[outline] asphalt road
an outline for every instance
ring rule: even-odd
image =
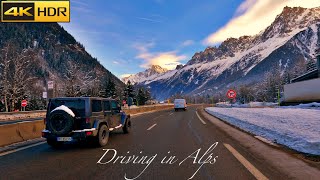
[[[187,111],[183,111],[175,112],[171,110],[162,111],[138,116],[132,118],[133,127],[131,134],[123,134],[119,132],[112,133],[110,137],[109,144],[103,148],[95,148],[82,144],[69,144],[58,150],[53,149],[49,146],[46,143],[0,157],[0,179],[115,179],[148,179],[163,179],[167,180],[176,179],[188,179],[192,177],[195,179],[245,179],[247,180],[266,177],[270,179],[285,179],[288,177],[257,158],[243,147],[235,140],[230,138],[213,124],[208,121],[199,119],[196,113],[196,107],[189,107]],[[160,163],[165,156],[175,156],[171,163]],[[128,156],[136,156],[136,163],[120,164],[128,161]],[[211,145],[212,149],[205,153]],[[101,164],[97,163],[100,159]]]

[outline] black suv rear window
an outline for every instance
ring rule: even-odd
[[[111,110],[110,106],[110,102],[108,101],[104,101],[104,111],[110,111]]]
[[[56,108],[62,105],[66,106],[74,112],[77,117],[81,117],[85,116],[85,101],[80,99],[70,100],[61,100],[55,99],[57,100],[51,100],[50,104],[49,111],[50,112]]]
[[[92,112],[101,112],[102,110],[101,100],[93,100],[92,103]]]

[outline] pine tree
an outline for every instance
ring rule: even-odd
[[[113,81],[110,77],[106,83],[105,90],[104,89],[105,93],[105,97],[108,98],[116,98],[117,94],[116,93],[116,89],[114,81]]]
[[[139,88],[137,95],[137,99],[136,97],[138,105],[145,105],[145,93],[143,88]]]
[[[148,102],[147,101],[151,99],[151,94],[149,89],[148,88],[146,89],[142,87],[141,86],[138,90],[138,92],[136,98],[138,105],[144,105]]]
[[[132,82],[128,81],[124,91],[124,96],[126,99],[130,97],[132,98],[136,97],[135,96],[134,86],[130,83]]]

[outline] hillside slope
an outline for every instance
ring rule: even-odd
[[[66,31],[57,23],[0,23],[0,49],[3,55],[9,43],[10,46],[9,51],[12,55],[12,60],[25,52],[32,52],[33,56],[24,64],[24,68],[21,69],[28,77],[28,86],[26,94],[37,96],[41,96],[43,91],[45,91],[47,81],[54,81],[57,95],[64,96],[67,88],[71,81],[73,86],[88,90],[89,87],[96,87],[97,91],[98,92],[101,85],[109,78],[113,80],[117,87],[122,87],[125,85],[120,80],[104,67],[100,64],[98,60],[90,55],[80,43],[75,40],[73,36]],[[5,56],[0,56],[0,64],[4,63]],[[9,85],[14,82],[14,78],[9,78]],[[13,67],[17,68],[10,64],[10,71],[14,71]],[[11,61],[14,65],[15,60]],[[1,66],[0,69],[4,70]]]

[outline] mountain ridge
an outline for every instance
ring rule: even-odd
[[[179,93],[192,95],[193,94],[212,94],[225,91],[227,88],[245,83],[254,83],[259,81],[267,72],[272,71],[272,67],[278,67],[283,71],[292,69],[301,59],[312,59],[315,51],[319,46],[319,38],[320,8],[285,7],[281,13],[277,16],[272,24],[255,36],[243,36],[239,38],[229,38],[218,47],[208,47],[202,52],[197,52],[188,62],[184,67],[178,70],[172,70],[160,75],[156,78],[138,82],[138,84],[151,87],[151,91],[161,99],[164,99],[174,94]]]
[[[92,87],[99,85],[96,89],[98,89],[109,78],[113,80],[117,87],[123,87],[124,85],[119,79],[108,70],[95,58],[91,56],[79,42],[61,26],[57,23],[0,23],[0,50],[5,48],[9,44],[15,48],[11,50],[18,54],[24,51],[31,51],[36,54],[33,58],[29,59],[28,67],[21,69],[25,72],[34,80],[29,82],[30,86],[26,93],[33,94],[34,91],[40,92],[45,91],[47,81],[54,81],[57,86],[57,90],[58,95],[65,96],[64,92],[67,91],[67,86],[72,82],[76,86],[87,91],[89,86]]]

